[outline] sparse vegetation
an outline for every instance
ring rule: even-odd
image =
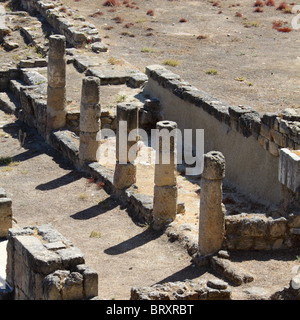
[[[163,63],[165,65],[174,67],[179,65],[179,61],[178,61],[174,59],[167,59],[169,60],[164,60]]]
[[[101,232],[94,230],[90,233],[90,236],[88,237],[93,238],[101,238],[102,234],[101,236]]]
[[[118,103],[120,103],[126,101],[127,97],[126,95],[118,95],[116,101]]]
[[[215,69],[208,69],[210,70],[206,70],[205,73],[209,75],[217,75],[218,73],[219,72]]]
[[[147,47],[143,47],[141,50],[142,53],[152,53],[156,52],[156,50],[152,48]]]
[[[11,157],[2,157],[4,156],[0,157],[0,166],[5,166],[9,165],[13,161]]]
[[[79,200],[80,200],[84,201],[88,199],[88,195],[84,193],[82,193],[78,195]]]
[[[259,25],[259,23],[255,21],[251,22],[246,20],[247,21],[244,21],[242,22],[244,26],[244,27],[249,28],[254,27],[258,27]]]

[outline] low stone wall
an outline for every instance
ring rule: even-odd
[[[17,68],[7,68],[7,67],[5,68],[0,70],[0,91],[3,91],[8,89],[11,80],[20,79],[21,74],[19,69]]]
[[[162,284],[157,284],[150,287],[140,287],[142,288],[133,287],[131,290],[131,296],[130,300],[231,300],[231,291],[228,285],[225,281],[219,280],[214,279],[203,282],[198,282],[190,280],[183,282],[178,281],[176,282],[170,282]]]
[[[7,281],[10,286],[14,288],[14,300],[74,300],[91,299],[98,296],[98,274],[85,264],[84,256],[78,248],[74,247],[70,241],[66,239],[55,229],[49,224],[39,226],[22,228],[13,228],[9,230],[9,234],[7,248]]]
[[[278,178],[279,149],[283,147],[294,149],[300,149],[300,117],[292,110],[286,110],[280,113],[267,113],[262,115],[247,106],[230,106],[214,98],[208,94],[192,86],[177,75],[159,65],[153,65],[146,68],[146,73],[149,79],[143,92],[160,100],[164,118],[177,122],[179,129],[204,129],[205,135],[205,153],[212,150],[222,151],[226,159],[226,178],[243,192],[249,194],[249,197],[262,202],[277,204],[281,198],[281,188]]]
[[[226,217],[225,220],[226,238],[225,243],[225,247],[229,249],[244,250],[265,250],[289,248],[299,246],[299,236],[297,236],[300,232],[300,212],[296,213],[292,213],[286,218],[282,217],[275,219],[271,217],[267,217],[263,214],[240,214]]]
[[[0,187],[0,238],[7,238],[8,234],[8,230],[12,227],[12,199],[8,198],[4,189]]]
[[[98,33],[97,29],[91,24],[87,25],[83,17],[75,16],[71,11],[71,9],[61,4],[56,4],[51,1],[47,2],[42,1],[38,0],[20,0],[22,1],[13,0],[12,2],[14,7],[18,8],[20,7],[25,10],[29,12],[41,14],[52,27],[58,32],[63,35],[68,39],[68,43],[76,47],[80,47],[87,43],[101,42],[101,37]],[[67,19],[65,11],[71,12],[73,17]]]

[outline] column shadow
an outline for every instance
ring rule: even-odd
[[[162,284],[168,282],[172,282],[190,280],[197,278],[208,272],[209,267],[206,266],[200,267],[192,264],[188,266],[171,275],[170,275],[156,283],[157,284]]]
[[[117,255],[122,254],[129,251],[141,246],[142,246],[147,243],[160,237],[163,233],[164,232],[156,231],[150,228],[148,228],[139,234],[129,239],[107,249],[103,252],[109,255]]]
[[[107,212],[113,209],[119,205],[111,196],[100,202],[96,205],[86,209],[78,212],[70,216],[72,218],[76,220],[86,220],[90,219]]]
[[[45,191],[55,189],[65,185],[69,184],[78,180],[82,178],[82,174],[79,173],[75,171],[72,171],[58,178],[43,184],[38,185],[36,188],[38,190]]]

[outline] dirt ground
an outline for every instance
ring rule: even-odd
[[[298,96],[300,88],[300,81],[298,75],[299,61],[299,30],[292,30],[291,22],[297,15],[290,12],[294,4],[288,4],[288,11],[276,10],[282,1],[276,0],[274,6],[262,6],[263,12],[255,12],[254,0],[197,0],[193,1],[183,0],[166,1],[152,0],[119,1],[120,5],[113,7],[103,6],[104,0],[83,1],[65,0],[64,4],[79,11],[75,13],[85,17],[87,22],[94,24],[98,28],[104,43],[108,45],[110,57],[117,59],[123,58],[144,72],[146,65],[161,64],[174,59],[178,66],[165,66],[196,87],[229,104],[250,106],[260,112],[277,111],[290,107],[299,108]],[[291,28],[291,32],[280,32],[273,28],[273,22],[282,22],[282,27]],[[153,9],[153,16],[146,13]]]

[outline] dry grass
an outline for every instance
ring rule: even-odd
[[[165,65],[174,67],[179,65],[179,61],[178,61],[174,59],[168,59],[164,61],[163,62],[164,66]]]

